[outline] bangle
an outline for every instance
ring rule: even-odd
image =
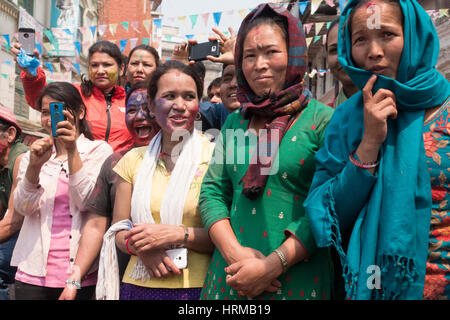
[[[68,280],[65,281],[66,286],[67,285],[71,285],[75,286],[77,290],[80,290],[81,289],[81,285],[80,282],[73,280],[68,279]]]
[[[365,169],[371,169],[376,168],[379,164],[380,163],[379,160],[373,162],[363,163],[354,158],[354,153],[355,155],[356,150],[349,154],[349,160],[355,165],[360,168]]]
[[[277,255],[281,262],[283,268],[283,272],[284,274],[287,270],[288,268],[288,263],[286,258],[282,251],[278,249],[275,249],[274,252]]]
[[[128,244],[131,237],[127,239],[126,242],[126,246],[127,250],[130,255],[134,255],[135,257],[136,254],[131,252],[129,248],[129,245]]]
[[[189,231],[187,226],[184,226],[184,232],[185,232],[183,241],[180,247],[184,247],[186,245],[189,235]]]

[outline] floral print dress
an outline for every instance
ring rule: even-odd
[[[424,299],[428,300],[435,299],[448,299],[450,295],[450,195],[450,113],[450,97],[439,110],[437,114],[425,122],[423,134],[426,154],[426,159],[431,178],[432,202],[431,222],[429,236],[429,247],[424,290]]]

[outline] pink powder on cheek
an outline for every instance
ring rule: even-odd
[[[4,154],[8,148],[9,146],[9,145],[6,139],[2,136],[0,139],[0,154]]]

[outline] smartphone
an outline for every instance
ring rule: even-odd
[[[166,254],[170,257],[173,262],[178,269],[185,269],[187,266],[187,249],[185,248],[178,248],[174,249],[166,250]]]
[[[35,42],[35,30],[31,28],[19,28],[19,32],[18,39],[22,49],[30,56],[34,56]]]
[[[218,40],[216,41],[212,41],[201,43],[194,45],[190,46],[189,55],[189,60],[198,61],[204,60],[208,59],[205,57],[210,56],[219,57],[220,55],[220,45]]]
[[[63,113],[64,107],[64,103],[62,102],[54,102],[49,104],[50,108],[51,121],[52,133],[53,137],[59,137],[56,133],[57,128],[57,124],[62,121],[65,121],[66,119]]]

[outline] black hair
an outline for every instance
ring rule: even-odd
[[[216,78],[212,81],[211,82],[208,87],[207,90],[207,91],[208,97],[210,93],[212,88],[215,87],[220,87],[221,83],[222,77],[218,77]]]
[[[179,61],[173,60],[169,60],[163,64],[156,68],[156,69],[151,75],[148,83],[147,90],[149,101],[153,103],[155,100],[156,94],[158,90],[158,82],[161,77],[168,72],[174,69],[186,74],[192,78],[196,84],[198,100],[200,101],[203,95],[203,83],[198,74],[192,66],[186,65]]]
[[[123,66],[124,63],[122,54],[119,48],[114,44],[108,41],[104,40],[100,40],[94,44],[89,48],[88,57],[88,64],[93,54],[97,52],[105,53],[115,60],[118,65],[119,69]],[[81,85],[81,91],[84,97],[91,97],[93,90],[93,86],[92,81],[88,79],[85,75],[82,75],[81,80],[82,80]],[[118,82],[120,84],[120,74]]]
[[[204,81],[206,73],[206,69],[202,61],[196,61],[193,66],[193,68],[197,73],[200,78],[201,78],[202,82]]]
[[[339,25],[340,18],[338,17],[331,21],[331,22],[326,34],[326,45],[325,47],[327,52],[328,50],[328,39],[330,31],[332,30],[335,25]]]
[[[275,25],[279,27],[282,31],[282,35],[285,39],[287,48],[289,48],[289,41],[288,22],[286,17],[278,15],[274,15],[273,11],[269,11],[269,9],[265,8],[260,15],[259,15],[248,24],[243,28],[245,29],[238,31],[243,34],[239,38],[239,46],[241,49],[241,55],[238,59],[238,67],[241,68],[242,66],[243,45],[248,33],[256,26],[265,25],[270,25],[274,26]]]
[[[160,64],[160,59],[159,55],[157,51],[154,47],[148,45],[142,44],[133,48],[130,52],[128,56],[127,63],[127,65],[129,61],[135,51],[140,50],[144,50],[150,53],[154,58],[156,66],[157,68]]]
[[[51,97],[51,98],[64,103],[65,109],[71,113],[76,121],[78,115],[81,111],[84,107],[85,115],[79,122],[78,125],[78,130],[80,134],[84,134],[85,137],[91,140],[94,140],[90,129],[88,121],[86,120],[86,114],[87,110],[82,98],[78,90],[71,83],[65,82],[53,82],[44,87],[40,94],[39,99],[38,97],[36,105],[41,111],[42,105],[42,101],[45,96]]]

